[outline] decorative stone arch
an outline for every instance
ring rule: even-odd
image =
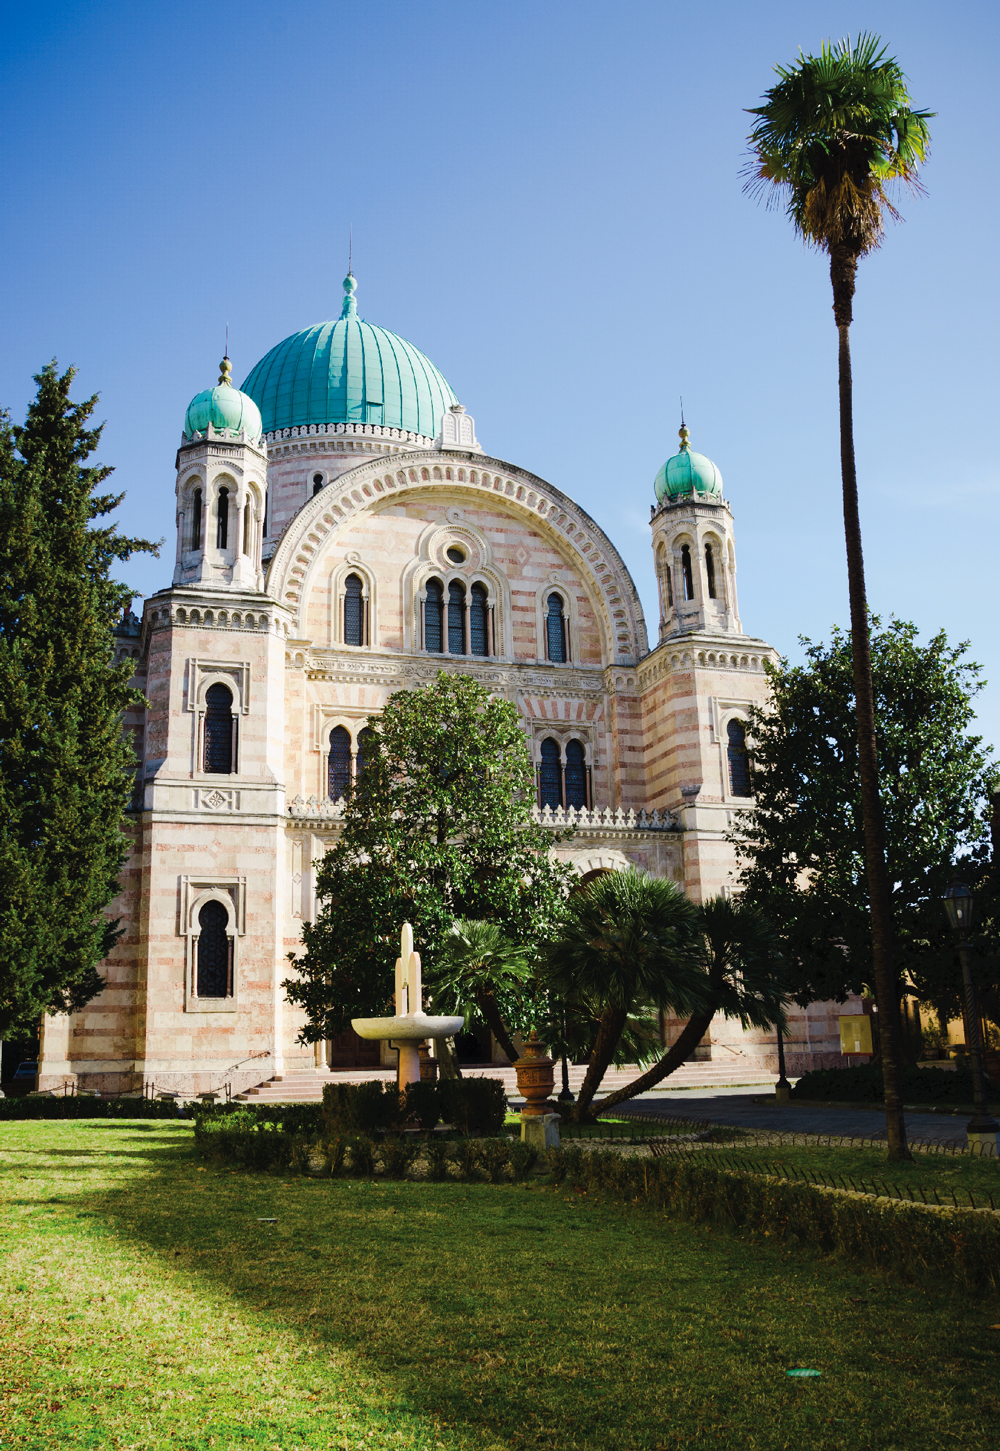
[[[182,879],[182,930],[185,940],[185,980],[184,1009],[188,1012],[237,1012],[238,1006],[240,939],[245,935],[246,905],[245,877],[198,880],[186,877]],[[218,902],[226,912],[226,932],[230,952],[228,992],[224,997],[200,998],[197,991],[198,959],[198,943],[201,932],[200,913],[209,902]]]
[[[551,571],[544,582],[540,584],[535,593],[536,611],[536,658],[538,662],[558,668],[578,666],[579,659],[581,632],[578,597],[571,586],[561,577],[561,571]],[[547,616],[549,595],[557,593],[563,601],[564,626],[566,637],[566,662],[554,662],[549,660],[547,637]]]
[[[339,648],[354,650],[378,648],[379,634],[377,596],[377,578],[373,569],[362,561],[360,554],[352,551],[333,567],[330,577],[329,594],[330,620],[330,644]],[[347,578],[354,573],[362,582],[363,637],[361,646],[347,645],[344,639],[344,607]]]
[[[474,499],[501,498],[515,516],[520,516],[553,546],[585,583],[592,600],[605,663],[632,664],[647,652],[646,630],[638,593],[623,561],[598,525],[562,492],[536,476],[486,456],[478,457],[464,479],[454,477],[436,485],[429,472],[435,466],[462,474],[455,457],[431,450],[406,457],[406,466],[388,472],[385,459],[369,460],[333,481],[314,498],[309,498],[286,528],[271,559],[267,580],[267,591],[287,606],[296,618],[296,628],[304,630],[303,611],[315,571],[329,540],[376,502],[427,488],[444,487]]]
[[[594,877],[607,873],[627,870],[633,865],[622,851],[612,848],[607,848],[599,852],[575,852],[564,858],[573,869],[581,878]]]
[[[487,591],[488,608],[491,612],[489,658],[510,659],[513,655],[513,631],[509,581],[495,565],[492,546],[484,531],[464,518],[460,509],[448,508],[445,524],[431,523],[421,533],[417,542],[416,557],[405,566],[401,580],[404,651],[421,652],[424,648],[424,609],[428,581],[434,578],[441,580],[447,602],[449,584],[455,579],[466,589],[467,606],[473,584],[482,583]],[[456,543],[466,549],[466,559],[460,565],[448,559],[446,550]]]

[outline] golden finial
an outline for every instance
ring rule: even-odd
[[[232,367],[228,354],[223,359],[220,365],[220,372],[219,385],[225,385],[232,386],[232,381],[231,377]]]
[[[682,450],[689,448],[689,430],[683,422],[679,430],[680,445]]]

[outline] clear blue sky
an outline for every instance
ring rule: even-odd
[[[800,632],[820,639],[847,616],[837,437],[836,344],[825,261],[797,243],[783,217],[749,201],[740,188],[748,116],[781,60],[859,27],[881,32],[907,71],[915,104],[937,111],[925,198],[904,200],[905,221],[861,270],[853,333],[859,472],[871,606],[970,641],[991,682],[979,704],[986,739],[1000,736],[1000,633],[996,628],[998,504],[996,70],[1000,16],[995,0],[855,4],[732,0],[504,3],[273,3],[4,5],[2,296],[1,404],[23,416],[34,372],[51,356],[79,367],[78,393],[100,391],[104,461],[115,466],[124,529],[167,539],[162,561],[134,560],[126,577],[147,594],[169,582],[173,549],[173,458],[189,397],[215,381],[227,321],[237,379],[286,334],[338,313],[351,225],[361,314],[411,340],[437,363],[470,411],[486,450],[543,475],[590,510],[619,546],[639,585],[654,639],[657,619],[647,528],[654,472],[675,447],[681,393],[695,446],[718,462],[735,515],[743,626],[794,656]]]

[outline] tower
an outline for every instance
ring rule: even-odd
[[[722,477],[712,460],[691,450],[688,427],[681,423],[679,452],[665,463],[654,480],[656,501],[651,510],[652,544],[660,607],[659,643],[639,669],[644,703],[647,798],[678,813],[684,825],[685,884],[697,899],[729,888],[732,880],[733,853],[726,838],[739,810],[751,804],[752,784],[746,738],[748,709],[766,699],[767,687],[764,664],[774,653],[763,641],[744,636],[738,609],[733,517],[722,492]]]

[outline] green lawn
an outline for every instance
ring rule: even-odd
[[[259,1448],[270,1451],[304,1448],[545,1448],[632,1451],[696,1444],[739,1451],[994,1448],[1000,1404],[1000,1305],[897,1284],[763,1242],[746,1241],[551,1188],[285,1179],[207,1169],[194,1157],[189,1125],[84,1122],[12,1124],[0,1130],[4,1204],[0,1221],[0,1445],[6,1448]],[[819,1369],[819,1379],[788,1378],[796,1367]]]

